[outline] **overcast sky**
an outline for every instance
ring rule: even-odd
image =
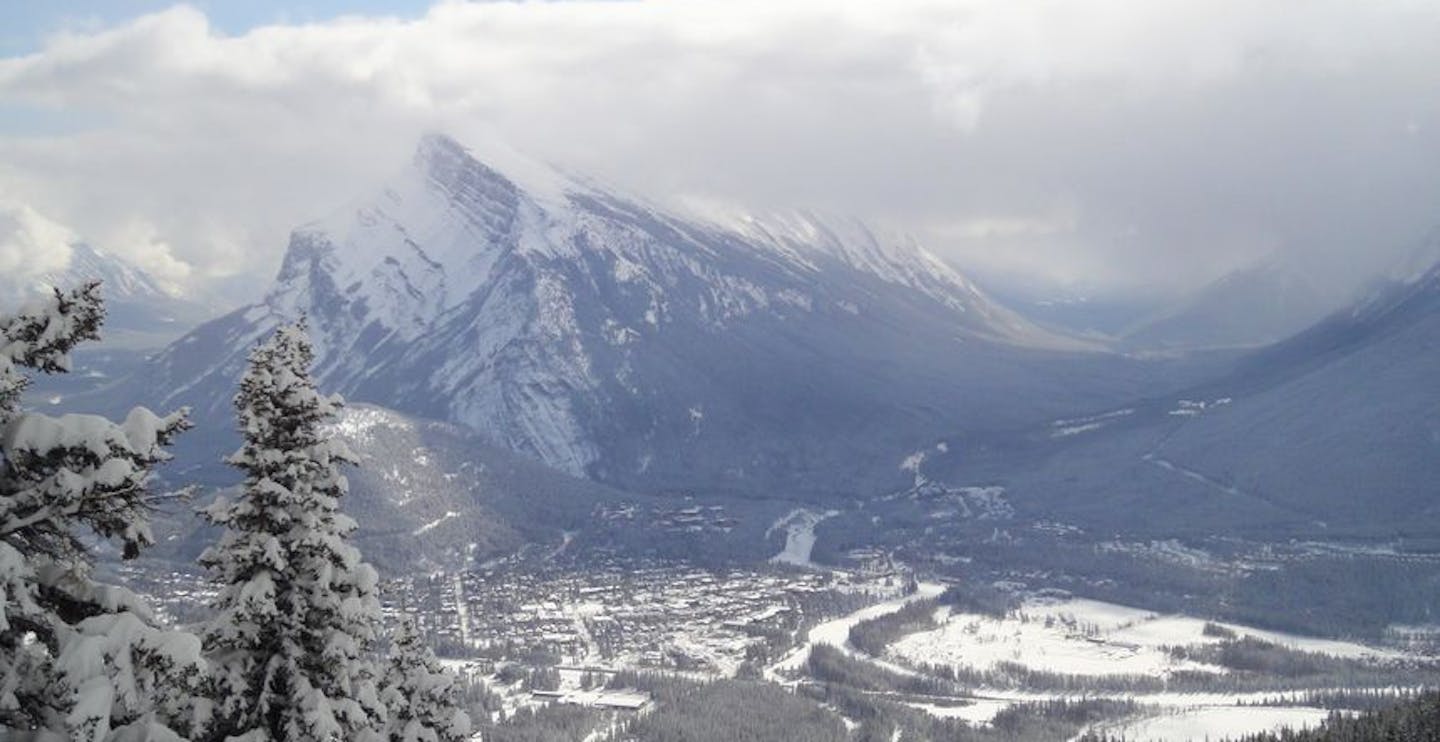
[[[422,131],[440,129],[464,141],[492,140],[660,199],[733,203],[756,209],[810,207],[845,212],[908,231],[958,265],[1092,288],[1180,290],[1270,255],[1337,279],[1354,279],[1394,264],[1440,222],[1440,4],[1431,0],[887,0],[650,0],[523,3],[206,3],[178,6],[133,2],[9,3],[0,12],[0,271],[11,273],[62,259],[65,240],[81,237],[195,290],[235,276],[271,277],[292,227],[327,214],[397,169]]]

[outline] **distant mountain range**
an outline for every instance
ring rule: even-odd
[[[1247,350],[1273,343],[1301,331],[1355,300],[1355,292],[1317,279],[1310,271],[1276,255],[1232,271],[1191,291],[1171,294],[1145,287],[1113,288],[1067,286],[1037,278],[982,271],[978,283],[999,301],[1038,323],[1126,353],[1182,353]]]
[[[70,257],[66,267],[27,277],[20,282],[0,280],[0,296],[9,295],[5,305],[16,306],[28,299],[51,291],[54,287],[69,288],[91,280],[101,280],[107,313],[104,334],[107,351],[157,348],[175,339],[194,326],[216,314],[214,310],[169,288],[142,269],[125,260],[83,242],[70,245]]]
[[[995,302],[912,240],[882,236],[855,221],[803,214],[738,218],[725,225],[678,214],[527,162],[502,175],[449,138],[432,134],[421,141],[410,166],[379,193],[294,233],[278,276],[262,300],[197,328],[155,356],[131,381],[108,390],[115,404],[136,398],[158,407],[192,406],[201,425],[228,431],[230,397],[250,345],[282,321],[307,316],[316,343],[318,376],[322,387],[415,416],[464,424],[496,444],[575,476],[637,490],[683,489],[828,498],[862,496],[904,481],[896,465],[908,452],[958,428],[1015,425],[1115,401],[1164,384],[1176,366],[1124,358],[1042,329]]]
[[[1180,301],[1142,318],[1116,333],[1121,347],[1129,349],[1158,350],[1187,350],[1229,348],[1252,348],[1276,342],[1301,331],[1330,313],[1349,303],[1351,297],[1328,290],[1304,272],[1273,259],[1232,272]]]
[[[1228,371],[1182,392],[1153,398],[1139,395],[1128,404],[1062,420],[996,441],[979,438],[969,456],[932,456],[926,466],[931,476],[964,480],[983,476],[1007,484],[1016,506],[1030,515],[1068,520],[1087,527],[1166,536],[1240,534],[1258,538],[1359,538],[1433,549],[1440,528],[1440,386],[1433,381],[1440,376],[1440,266],[1407,281],[1392,284],[1298,334],[1240,357]]]
[[[885,235],[852,220],[811,214],[703,218],[676,213],[579,178],[511,158],[494,168],[448,137],[432,135],[420,142],[411,164],[384,188],[324,220],[295,229],[277,278],[257,302],[194,328],[120,378],[62,403],[114,413],[133,404],[192,407],[199,428],[181,439],[171,477],[219,485],[235,480],[218,462],[234,445],[230,400],[250,346],[281,322],[305,316],[315,337],[319,384],[358,403],[340,427],[369,464],[353,477],[366,546],[398,563],[439,563],[499,552],[593,525],[598,505],[629,513],[646,497],[748,512],[748,519],[709,515],[710,530],[761,540],[779,502],[844,505],[913,485],[921,477],[954,485],[1001,485],[1019,517],[1060,521],[1099,531],[1170,536],[1232,534],[1270,538],[1428,536],[1440,526],[1440,384],[1440,269],[1394,285],[1283,342],[1241,352],[1233,346],[1270,341],[1333,298],[1266,266],[1233,277],[1132,329],[1117,347],[1048,330],[1007,308],[910,239]],[[177,545],[195,537],[192,525],[171,533]],[[676,548],[699,542],[679,527]]]

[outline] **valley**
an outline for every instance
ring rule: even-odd
[[[507,177],[446,136],[429,135],[387,189],[293,233],[280,274],[257,302],[196,326],[160,350],[77,353],[74,375],[47,377],[26,391],[31,406],[54,411],[190,406],[195,425],[153,482],[170,503],[154,513],[155,546],[136,564],[106,558],[105,571],[153,598],[165,620],[182,627],[203,619],[214,592],[192,566],[215,535],[191,513],[235,492],[236,476],[221,460],[238,440],[228,404],[250,345],[293,316],[308,317],[318,383],[352,399],[322,430],[354,456],[344,508],[358,525],[354,540],[382,573],[385,617],[415,614],[421,634],[466,682],[466,700],[486,739],[666,739],[646,725],[686,727],[727,702],[775,711],[756,724],[806,717],[819,739],[1074,739],[1084,735],[1180,740],[1315,725],[1331,711],[1358,713],[1440,684],[1440,516],[1427,492],[1433,387],[1414,382],[1435,360],[1403,352],[1440,328],[1440,268],[1355,311],[1257,351],[1129,352],[1139,334],[1111,344],[1052,332],[1005,308],[915,243],[830,215],[772,215],[719,223],[669,211],[565,175]],[[1335,391],[1372,373],[1389,380],[1362,403]]]
[[[493,616],[470,630],[470,642],[437,641],[458,666],[504,698],[507,710],[545,704],[551,690],[536,693],[523,672],[503,669],[516,662],[530,673],[554,666],[554,689],[574,704],[602,710],[594,719],[596,731],[624,725],[629,711],[603,711],[602,697],[577,696],[596,682],[683,714],[685,705],[624,684],[637,673],[715,682],[730,678],[775,684],[801,696],[861,691],[875,704],[917,710],[933,720],[958,720],[980,735],[997,733],[996,717],[1032,713],[1050,703],[1112,703],[1079,731],[1154,735],[1145,739],[1195,739],[1317,724],[1333,708],[1364,708],[1385,698],[1399,698],[1440,681],[1440,660],[1425,653],[1286,634],[1074,598],[1055,590],[1031,592],[1001,616],[940,603],[955,586],[912,578],[905,567],[884,575],[841,571],[713,571],[629,565],[600,573],[557,567],[541,576],[499,572],[465,576],[466,614]],[[918,605],[933,613],[934,628],[909,627],[879,657],[855,646],[856,628],[884,622]],[[455,610],[443,600],[425,599],[424,581],[411,581],[396,594],[434,608],[423,611],[440,635],[455,638]],[[903,736],[929,737],[904,714],[881,714]],[[866,720],[833,708],[847,728],[856,729]],[[1265,658],[1252,665],[1239,647]],[[1185,659],[1211,650],[1212,660]]]
[[[1435,742],[1440,739],[1440,73],[1440,1],[1215,3],[1211,0],[445,0],[287,1],[0,2],[0,742]]]
[[[1060,563],[1030,570],[1001,555],[1010,568],[990,573],[974,557],[930,558],[921,570],[892,553],[855,550],[842,568],[813,563],[807,550],[834,553],[823,525],[850,513],[796,509],[780,515],[764,532],[773,559],[734,559],[729,567],[696,567],[670,557],[635,558],[633,548],[616,551],[582,530],[464,570],[391,577],[382,590],[387,615],[416,614],[429,641],[466,680],[498,739],[538,732],[554,714],[580,714],[565,723],[585,727],[572,738],[611,739],[649,713],[692,714],[690,684],[761,683],[810,701],[851,731],[883,725],[907,738],[931,739],[931,724],[951,725],[956,739],[1008,739],[1031,725],[1140,739],[1187,740],[1314,725],[1335,709],[1363,710],[1440,683],[1440,635],[1418,626],[1395,626],[1365,641],[1320,638],[1217,619],[1224,612],[1203,598],[1181,608],[1159,609],[1080,597],[1061,584],[1085,594],[1105,593],[1105,581],[1064,572]],[[1170,566],[1169,584],[1185,583],[1193,573],[1229,578],[1255,571],[1269,574],[1287,560],[1371,559],[1436,567],[1438,559],[1338,544],[1250,545],[1224,556],[1176,542],[1134,543],[1111,541],[1095,545],[1092,554]],[[1015,532],[1074,538],[1072,530],[1051,522],[1019,529],[1000,492],[977,488],[943,488],[925,481],[912,501],[955,510]],[[123,575],[180,623],[202,614],[210,588],[191,570],[168,573],[166,563],[149,562]],[[676,511],[683,529],[709,506]],[[630,528],[667,528],[665,519]],[[1011,544],[1022,549],[1033,536],[1021,535]]]

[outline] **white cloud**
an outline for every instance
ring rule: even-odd
[[[62,270],[69,264],[71,248],[75,236],[68,228],[45,217],[26,204],[0,199],[0,274],[12,288],[22,285],[28,280],[52,271]]]
[[[106,30],[58,35],[32,56],[0,61],[0,105],[39,107],[76,119],[65,131],[0,134],[0,186],[91,236],[149,232],[127,244],[102,245],[176,279],[198,283],[239,271],[272,272],[292,226],[324,215],[397,167],[420,131],[437,127],[469,140],[491,138],[655,196],[742,202],[755,207],[818,206],[891,222],[962,258],[1099,281],[1177,285],[1209,276],[1265,248],[1337,265],[1336,275],[1380,263],[1434,222],[1440,197],[1440,99],[1440,5],[1420,1],[1251,0],[943,0],[788,2],[752,0],[573,1],[437,5],[418,21],[354,18],[319,24],[262,27],[232,38],[215,31],[200,11],[180,7]]]
[[[147,271],[164,283],[171,284],[183,283],[189,276],[192,270],[190,265],[175,258],[172,246],[166,242],[155,225],[137,218],[119,223],[97,235],[96,239],[118,254],[125,255],[137,265],[145,266]]]

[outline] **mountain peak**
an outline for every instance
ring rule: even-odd
[[[413,165],[433,184],[459,198],[477,194],[503,201],[512,201],[518,189],[512,181],[497,171],[474,157],[469,150],[450,137],[437,133],[428,133],[420,139],[412,159]]]
[[[411,163],[432,183],[453,194],[462,196],[468,192],[478,191],[489,197],[509,201],[500,194],[508,193],[514,196],[522,192],[533,199],[554,204],[564,203],[568,194],[585,190],[576,180],[553,166],[491,139],[481,138],[467,145],[444,133],[428,132],[419,139]]]
[[[414,161],[418,164],[427,164],[433,161],[468,157],[468,150],[456,140],[441,132],[431,131],[422,135],[418,141],[414,155]]]
[[[52,286],[71,286],[90,280],[102,280],[107,299],[136,299],[177,298],[178,291],[131,263],[94,247],[84,242],[74,242],[69,245],[69,260],[64,268],[45,272],[33,278],[30,291],[48,292]]]
[[[146,297],[174,297],[178,293],[173,287],[163,284],[160,280],[129,262],[111,255],[84,242],[72,244],[69,273],[99,278],[107,282],[106,290],[112,294],[139,298]]]
[[[682,480],[712,441],[729,454],[704,457],[713,482],[732,482],[739,461],[754,481],[809,476],[770,456],[772,442],[824,434],[835,420],[867,420],[878,410],[903,409],[929,436],[949,423],[927,410],[962,410],[970,418],[982,414],[972,396],[955,391],[961,377],[1009,390],[1016,357],[1061,344],[988,298],[912,240],[878,233],[853,219],[800,214],[779,224],[751,223],[748,233],[690,219],[633,200],[485,141],[464,146],[444,134],[421,137],[411,164],[379,192],[293,234],[285,265],[263,303],[235,311],[158,356],[146,385],[181,390],[157,403],[191,404],[213,419],[224,414],[223,401],[248,344],[269,332],[278,318],[309,315],[315,344],[317,380],[350,398],[473,427],[509,448],[572,474],[650,485]],[[997,391],[987,420],[1012,419],[1019,406]],[[189,360],[202,345],[229,355],[196,368]],[[775,401],[766,435],[755,436],[755,411]],[[808,381],[816,364],[844,370],[817,386]],[[874,451],[871,433],[856,433],[855,450]],[[807,397],[791,402],[794,379],[806,379]]]

